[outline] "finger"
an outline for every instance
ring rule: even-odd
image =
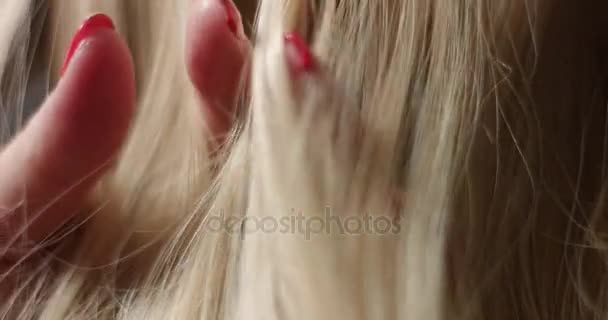
[[[12,233],[25,231],[29,240],[40,241],[56,230],[75,215],[87,193],[119,150],[126,137],[134,109],[135,97],[134,70],[130,54],[125,44],[111,26],[98,26],[104,19],[92,17],[85,24],[74,40],[81,42],[73,46],[72,56],[57,87],[27,126],[0,154],[0,206],[1,220],[0,238],[13,237]],[[88,29],[84,27],[92,18],[99,24]]]
[[[194,6],[187,30],[188,38],[186,52],[186,58],[189,75],[201,98],[203,114],[211,134],[217,137],[223,136],[232,125],[239,92],[246,83],[246,74],[245,69],[251,51],[249,42],[244,34],[240,15],[235,5],[229,0],[199,0]]]

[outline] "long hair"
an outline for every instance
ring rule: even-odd
[[[186,75],[183,53],[185,23],[192,1],[105,0],[50,1],[45,26],[35,24],[40,4],[22,0],[0,1],[1,132],[6,141],[22,117],[27,76],[34,56],[48,62],[50,84],[56,81],[62,54],[79,22],[89,14],[100,11],[111,15],[131,49],[135,63],[138,94],[137,116],[120,156],[90,197],[83,220],[11,268],[11,289],[4,293],[2,318],[29,319],[398,319],[604,319],[608,310],[606,272],[606,144],[607,62],[605,3],[598,1],[507,0],[414,0],[392,1],[362,0],[261,0],[252,32],[254,50],[235,124],[220,151],[207,148],[208,130],[202,129],[197,97]],[[296,30],[307,37],[317,61],[317,72],[294,77],[285,63],[283,33]],[[44,31],[43,41],[35,41],[26,30]]]

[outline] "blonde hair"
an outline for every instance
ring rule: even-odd
[[[25,261],[18,271],[22,281],[4,300],[3,319],[249,319],[600,319],[607,316],[605,235],[606,167],[606,81],[605,4],[597,2],[535,0],[397,1],[356,0],[352,1],[261,0],[255,27],[250,99],[243,99],[236,123],[222,152],[212,156],[208,150],[193,88],[187,79],[182,54],[186,14],[192,1],[79,1],[52,1],[50,11],[52,71],[56,72],[70,36],[84,16],[100,10],[111,15],[132,49],[138,80],[138,115],[118,162],[92,195],[85,225],[74,234],[78,242],[65,241],[30,266]],[[295,212],[308,221],[328,221],[327,212],[343,222],[356,217],[388,218],[398,232],[346,232],[338,230],[308,234],[238,230],[237,234],[209,231],[209,221],[289,219]],[[319,64],[319,73],[291,77],[284,61],[282,33],[296,29],[307,35]],[[12,54],[27,45],[17,26],[30,23],[31,14],[24,0],[2,1],[0,12],[11,12],[13,19],[2,19],[2,44],[14,43]],[[4,45],[0,55],[0,70],[9,70],[5,62],[11,56]],[[2,89],[17,78],[13,72],[3,74]],[[2,101],[3,108],[19,106],[20,100]]]

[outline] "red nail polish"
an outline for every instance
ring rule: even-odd
[[[302,72],[311,71],[314,67],[314,59],[312,54],[308,46],[302,38],[297,32],[289,32],[284,35],[287,53],[291,64],[295,67],[296,71],[304,71]]]
[[[231,0],[222,0],[225,9],[226,15],[226,22],[228,26],[232,33],[236,35],[238,31],[238,23],[239,19],[237,10],[235,6],[232,2]]]
[[[63,75],[67,69],[70,61],[75,52],[83,40],[90,36],[94,32],[100,29],[116,29],[111,18],[104,14],[100,14],[93,15],[86,19],[74,36],[69,48],[66,54],[65,60],[61,70],[61,75]]]

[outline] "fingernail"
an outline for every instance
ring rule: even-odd
[[[300,35],[296,32],[289,32],[284,35],[285,47],[288,61],[295,70],[299,72],[306,72],[311,71],[314,67],[314,59],[312,54],[308,46]]]
[[[234,4],[231,0],[222,0],[224,7],[226,15],[226,22],[229,28],[234,35],[237,35],[238,30],[239,16],[238,12]]]
[[[74,54],[83,40],[87,38],[96,31],[102,29],[116,29],[111,18],[104,14],[99,13],[88,17],[80,27],[74,36],[66,55],[61,71],[61,76],[65,73]]]

